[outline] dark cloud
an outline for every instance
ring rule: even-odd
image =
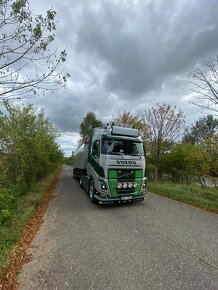
[[[67,0],[61,2],[57,0],[44,2],[40,0],[36,3],[32,0],[29,2],[35,12],[40,13],[52,5],[57,12],[57,20],[56,43],[60,48],[67,47],[68,57],[65,69],[70,73],[71,77],[67,90],[62,90],[51,95],[35,99],[34,103],[45,108],[47,115],[62,132],[79,132],[79,127],[83,118],[88,111],[94,112],[98,118],[106,122],[113,116],[124,110],[128,110],[142,114],[144,110],[158,102],[176,105],[182,109],[187,115],[188,123],[197,118],[200,113],[192,114],[193,107],[188,103],[191,93],[186,82],[187,76],[194,68],[198,64],[211,55],[218,47],[218,4],[217,0],[195,0],[191,1],[187,0],[128,1],[108,0],[78,1]]]
[[[131,6],[123,3],[118,5],[111,3],[111,1],[104,1],[97,10],[88,5],[83,9],[80,23],[78,23],[76,53],[86,53],[90,55],[95,55],[98,60],[107,62],[108,68],[107,74],[105,78],[105,86],[109,91],[124,92],[131,97],[133,95],[139,95],[154,89],[160,89],[162,83],[174,74],[182,73],[192,68],[201,57],[205,57],[208,53],[214,51],[218,45],[217,30],[218,18],[209,16],[217,14],[214,9],[216,4],[214,0],[210,3],[203,1],[166,1],[143,4],[140,10],[141,2],[137,5]]]

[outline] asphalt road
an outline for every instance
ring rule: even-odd
[[[218,215],[208,213],[154,194],[149,193],[147,201],[139,203],[117,206],[104,207],[95,205],[90,202],[87,194],[80,188],[78,183],[72,178],[72,171],[70,167],[64,166],[59,184],[55,192],[55,197],[52,201],[45,216],[45,220],[33,242],[30,250],[33,255],[32,261],[25,265],[18,277],[19,290],[46,289],[97,289],[102,290],[113,289],[165,289],[181,289],[195,290],[218,289]]]

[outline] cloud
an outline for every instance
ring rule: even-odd
[[[205,56],[210,51],[214,51],[218,44],[218,39],[216,36],[218,20],[214,18],[214,22],[211,22],[208,16],[215,13],[211,10],[210,6],[201,1],[201,5],[196,1],[190,4],[189,1],[163,1],[158,4],[154,4],[150,2],[144,5],[130,6],[127,4],[105,1],[95,10],[92,5],[87,5],[82,11],[81,21],[78,25],[76,49],[77,53],[94,55],[96,60],[104,61],[107,65],[107,73],[104,84],[109,91],[123,93],[125,97],[129,96],[131,98],[150,91],[156,89],[160,90],[162,83],[173,75],[186,72],[192,68],[200,58]]]
[[[78,144],[80,137],[80,135],[76,133],[68,132],[64,132],[61,137],[57,138],[57,143],[61,145],[62,151],[63,151],[65,156],[69,156],[68,157],[72,155],[72,152],[76,150],[77,147],[78,149]]]
[[[40,0],[36,2],[30,0],[30,5],[36,13],[40,13],[52,6],[57,12],[57,18],[56,43],[61,49],[66,46],[68,54],[67,62],[64,67],[71,74],[71,79],[66,90],[57,91],[50,95],[38,97],[32,101],[38,106],[44,107],[47,115],[61,131],[66,138],[65,132],[79,133],[81,121],[87,112],[91,111],[105,123],[118,113],[124,110],[130,110],[134,113],[143,114],[144,110],[159,102],[175,105],[183,110],[187,116],[187,123],[194,122],[199,116],[199,112],[193,113],[194,108],[187,102],[191,94],[186,81],[188,74],[200,63],[214,52],[218,46],[218,19],[217,14],[218,4],[216,0],[205,1],[201,0],[190,1],[186,0],[128,1],[108,0],[78,1],[67,0],[61,2],[57,0],[44,2]]]

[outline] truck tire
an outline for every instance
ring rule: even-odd
[[[73,175],[74,179],[78,180],[78,173],[77,169],[73,169]]]
[[[91,179],[89,187],[89,197],[91,201],[91,202],[95,203],[96,200],[94,196],[96,190],[95,189],[93,181]]]

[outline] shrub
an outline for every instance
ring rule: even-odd
[[[3,188],[1,189],[0,190],[0,224],[2,224],[9,220],[11,217],[12,213],[12,209],[15,199],[12,192],[8,189]]]

